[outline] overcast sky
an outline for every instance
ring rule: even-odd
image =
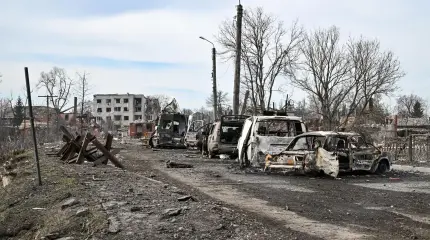
[[[0,91],[1,95],[21,94],[24,84],[24,66],[29,67],[31,82],[37,81],[41,71],[48,71],[54,66],[65,68],[72,78],[76,71],[86,71],[90,73],[93,94],[102,93],[123,93],[164,94],[175,97],[182,108],[196,108],[205,105],[205,100],[211,91],[211,45],[197,38],[203,36],[214,41],[220,22],[235,15],[238,1],[228,0],[107,0],[101,1],[91,0],[0,0],[0,72],[3,76]],[[340,27],[343,38],[363,36],[380,40],[383,49],[391,50],[398,56],[407,75],[401,80],[400,85],[403,94],[415,93],[428,100],[430,84],[430,69],[428,59],[430,55],[430,17],[428,13],[430,2],[423,0],[406,1],[392,0],[242,0],[242,6],[247,7],[263,6],[266,11],[275,15],[287,25],[296,19],[307,29],[325,28],[334,25]],[[232,95],[234,66],[232,62],[223,63],[220,59],[217,64],[218,88]],[[292,94],[295,99],[303,98],[303,93],[291,87],[287,93]],[[35,99],[37,103],[43,103],[43,99]],[[280,83],[288,81],[280,78]]]

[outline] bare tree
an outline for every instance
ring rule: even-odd
[[[80,126],[81,134],[84,134],[83,133],[84,117],[83,119],[84,114],[87,114],[86,122],[89,123],[90,120],[88,115],[91,113],[91,108],[88,102],[88,99],[91,93],[91,88],[89,82],[88,76],[89,74],[85,71],[82,73],[77,72],[78,80],[75,85],[74,87],[74,91],[77,96],[78,96],[80,109]]]
[[[296,21],[292,24],[291,28],[287,31],[284,26],[283,22],[278,20],[273,16],[264,12],[263,8],[259,7],[258,8],[245,10],[243,17],[242,46],[241,60],[243,67],[242,82],[241,80],[242,88],[250,91],[250,99],[256,113],[258,108],[262,111],[270,106],[275,84],[277,78],[286,74],[290,75],[294,72],[300,55],[299,46],[302,40],[303,30]],[[226,20],[221,24],[219,34],[217,40],[225,50],[223,54],[226,59],[234,58],[235,54],[236,34],[236,26],[233,20]]]
[[[397,107],[398,115],[402,117],[409,118],[413,116],[414,114],[414,106],[417,102],[420,103],[420,104],[422,108],[426,108],[426,104],[423,98],[414,94],[409,94],[411,95],[403,95],[397,98]]]
[[[396,84],[400,78],[404,76],[404,72],[400,69],[400,64],[392,52],[381,52],[379,42],[366,40],[362,38],[356,41],[352,39],[345,45],[340,45],[340,33],[338,28],[334,26],[328,29],[321,29],[307,34],[301,48],[304,59],[300,72],[292,80],[293,84],[305,91],[309,94],[310,105],[315,109],[318,114],[322,115],[324,128],[328,129],[332,129],[337,126],[343,107],[346,116],[344,121],[348,121],[350,115],[354,113],[361,114],[365,113],[371,103],[373,98],[377,95],[388,95],[396,90]]]
[[[406,74],[400,69],[400,62],[395,58],[393,53],[389,51],[385,52],[381,52],[379,40],[367,40],[362,37],[357,40],[350,39],[347,44],[347,51],[351,64],[351,76],[354,87],[346,100],[349,107],[347,113],[345,120],[354,112],[359,116],[370,113],[373,109],[375,97],[379,98],[386,94],[387,96],[397,90],[397,81]]]
[[[230,108],[231,110],[230,98],[229,100],[228,92],[226,92],[219,90],[217,96],[218,100],[217,101],[218,106],[217,107],[218,112],[217,115],[219,116],[223,115],[226,110]],[[213,94],[211,94],[206,100],[206,105],[210,108],[212,105],[213,107]]]
[[[306,34],[301,49],[304,59],[301,68],[302,71],[293,78],[293,84],[305,91],[310,95],[311,104],[315,104],[319,112],[323,117],[324,121],[324,127],[330,129],[333,127],[336,113],[339,106],[345,99],[354,86],[349,74],[351,67],[348,57],[339,42],[340,38],[339,28],[335,27],[327,29],[322,29]]]
[[[36,86],[38,90],[39,89],[44,88],[47,92],[47,94],[58,97],[50,98],[51,103],[58,114],[62,111],[67,104],[69,100],[69,95],[71,91],[74,84],[73,80],[67,76],[67,74],[65,70],[61,68],[57,67],[53,67],[53,69],[48,72],[42,72],[39,80]]]

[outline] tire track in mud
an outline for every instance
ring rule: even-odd
[[[325,239],[368,239],[374,236],[360,232],[353,229],[332,224],[316,221],[299,215],[294,212],[286,210],[282,208],[270,205],[267,201],[253,197],[245,193],[240,191],[235,187],[219,180],[209,179],[204,174],[193,171],[181,170],[177,169],[173,170],[169,170],[159,166],[153,166],[158,170],[168,175],[176,180],[193,187],[213,198],[217,199],[231,205],[255,214],[270,218],[276,221],[284,223],[284,227],[317,237]]]

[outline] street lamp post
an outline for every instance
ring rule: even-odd
[[[212,70],[213,88],[213,108],[214,122],[217,118],[217,97],[216,78],[216,51],[215,46],[212,42],[201,36],[199,38],[208,42],[212,44],[213,48],[212,49]]]

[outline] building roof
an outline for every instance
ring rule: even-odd
[[[128,94],[130,93],[120,94],[116,93],[114,94],[94,94],[93,96],[94,98],[98,96],[110,96],[114,97],[116,96],[120,97],[127,96],[141,96],[145,97],[145,95],[143,94]]]

